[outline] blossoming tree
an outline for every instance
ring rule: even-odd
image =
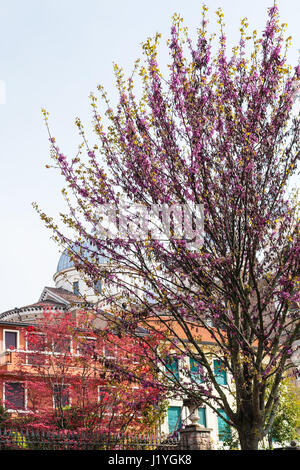
[[[242,20],[240,42],[230,53],[226,44],[225,27],[221,10],[217,11],[220,32],[217,50],[213,52],[213,39],[207,32],[207,7],[203,8],[202,22],[195,44],[191,39],[179,16],[175,14],[168,44],[170,55],[169,73],[164,76],[159,67],[157,54],[160,34],[143,44],[144,62],[136,62],[134,72],[142,79],[138,99],[134,93],[134,74],[126,81],[121,67],[115,66],[116,81],[120,99],[114,110],[103,88],[99,87],[105,114],[101,111],[96,94],[92,94],[93,126],[100,142],[91,147],[80,119],[75,120],[83,142],[76,157],[68,159],[61,151],[49,130],[53,158],[70,189],[62,189],[71,211],[62,215],[62,221],[75,232],[74,240],[36,206],[47,226],[51,228],[57,241],[67,248],[77,267],[91,284],[101,278],[108,289],[101,294],[111,311],[119,314],[121,327],[133,336],[137,324],[159,333],[172,345],[173,362],[189,356],[195,365],[188,371],[199,374],[196,388],[181,380],[159,348],[155,350],[157,365],[166,371],[174,389],[200,406],[204,402],[237,431],[242,449],[257,449],[259,441],[267,434],[276,413],[279,383],[291,365],[290,360],[295,340],[299,337],[298,309],[299,295],[299,227],[297,195],[287,192],[299,160],[299,117],[294,113],[299,86],[300,66],[293,68],[288,65],[286,53],[291,38],[285,39],[285,25],[280,24],[277,5],[269,9],[266,26],[261,37],[256,31],[248,35],[246,18]],[[123,202],[140,204],[147,212],[154,206],[160,208],[157,220],[161,220],[162,209],[173,205],[191,208],[202,205],[204,213],[204,238],[202,246],[195,250],[186,238],[176,236],[173,222],[167,244],[147,230],[146,237],[139,239],[127,235],[114,237],[97,236],[99,221],[107,204],[120,208]],[[98,264],[96,255],[83,256],[72,246],[81,244],[86,240],[111,261],[104,266]],[[227,385],[220,383],[219,377],[224,368],[232,378]],[[208,350],[204,340],[207,335],[214,346]],[[114,286],[119,295],[109,295]],[[48,113],[43,111],[48,128]],[[219,373],[213,368],[217,361]],[[271,382],[271,392],[265,394]],[[236,399],[230,401],[230,392]]]

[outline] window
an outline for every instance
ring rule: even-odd
[[[25,410],[25,390],[24,383],[20,382],[5,382],[4,386],[5,406],[6,409],[17,410]]]
[[[107,415],[112,415],[117,404],[117,388],[114,386],[108,386],[104,385],[102,386],[98,386],[98,402],[100,406],[100,413]]]
[[[71,352],[71,338],[69,337],[63,336],[59,336],[53,340],[52,347],[53,352],[56,353],[60,353],[62,354]]]
[[[69,389],[69,385],[67,385],[55,384],[53,390],[53,396],[54,408],[62,408],[68,406],[70,403]]]
[[[79,281],[75,281],[74,283],[73,281],[73,293],[78,296],[80,295],[79,286]]]
[[[222,417],[218,416],[218,432],[219,440],[222,441],[223,441],[230,438],[231,436],[231,430],[229,425]],[[219,409],[218,412],[226,419],[228,419],[225,411],[221,409]]]
[[[100,294],[102,290],[102,283],[100,279],[95,283],[94,287],[96,292],[96,293]]]
[[[95,352],[96,342],[95,338],[90,338],[82,337],[77,347],[77,353],[80,355],[85,356],[89,356],[91,357],[95,355]]]
[[[16,331],[4,330],[4,340],[5,350],[13,348],[18,349],[18,331]]]
[[[150,281],[145,280],[144,282],[143,295],[144,299],[148,302],[150,303],[150,302],[154,303],[156,301],[155,290],[154,290],[152,285]]]
[[[115,345],[114,345],[110,343],[105,343],[104,348],[104,357],[109,360],[116,359],[116,349]]]
[[[32,332],[28,333],[26,338],[27,342],[27,350],[30,351],[35,351],[44,352],[46,348],[46,339],[44,334],[40,333],[30,333]]]
[[[104,403],[108,401],[110,397],[110,388],[111,387],[103,385],[105,386],[98,386],[98,400],[100,403]]]
[[[206,408],[199,408],[198,411],[199,420],[198,423],[206,428],[207,424],[206,423]]]
[[[138,355],[137,357],[137,355],[133,353],[134,354],[132,354],[129,356],[131,359],[132,364],[138,364],[140,363],[141,355]],[[142,360],[143,362],[143,358],[142,356]]]
[[[171,434],[173,433],[181,427],[181,422],[182,424],[181,417],[181,407],[173,406],[168,408],[168,425],[169,433]]]
[[[214,360],[214,374],[216,378],[217,383],[220,385],[227,385],[227,376],[226,371],[224,368],[224,366],[220,360]]]
[[[26,364],[37,365],[45,364],[46,360],[46,355],[44,354],[46,350],[46,338],[44,334],[38,333],[28,333],[26,338],[27,346],[27,351],[30,352],[26,354]]]
[[[199,363],[192,358],[190,358],[190,372],[192,381],[196,382],[197,383],[202,383],[203,381],[201,375],[201,371]]]
[[[168,356],[166,360],[166,368],[167,374],[170,378],[174,378],[174,375],[178,381],[179,380],[179,376],[178,359],[171,356]]]

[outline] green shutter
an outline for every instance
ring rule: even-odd
[[[178,363],[178,359],[174,358],[170,356],[170,357],[167,358],[166,362],[166,366],[167,374],[171,377],[169,378],[174,378],[174,375],[179,381],[179,374]]]
[[[206,423],[206,408],[199,408],[198,411],[199,419],[198,423],[200,424],[198,425],[203,425],[206,429],[207,424]]]
[[[220,385],[227,385],[227,376],[226,371],[221,361],[219,360],[214,360],[214,374],[216,378],[217,383]]]
[[[170,434],[177,430],[181,427],[181,407],[180,407],[172,406],[174,407],[169,407],[168,412],[168,424],[169,432]]]
[[[231,430],[229,424],[227,424],[224,420],[224,419],[219,416],[218,417],[218,430],[219,440],[222,441],[231,438]],[[227,419],[227,416],[225,411],[221,409],[218,410],[218,411],[223,417]]]

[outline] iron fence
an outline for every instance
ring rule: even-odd
[[[165,437],[146,435],[139,435],[128,433],[118,434],[95,432],[61,431],[54,431],[14,429],[0,429],[0,450],[182,450],[179,436],[169,437]]]

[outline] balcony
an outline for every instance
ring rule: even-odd
[[[12,362],[12,352],[10,351],[5,351],[1,353],[0,354],[0,367],[5,365],[13,363]]]

